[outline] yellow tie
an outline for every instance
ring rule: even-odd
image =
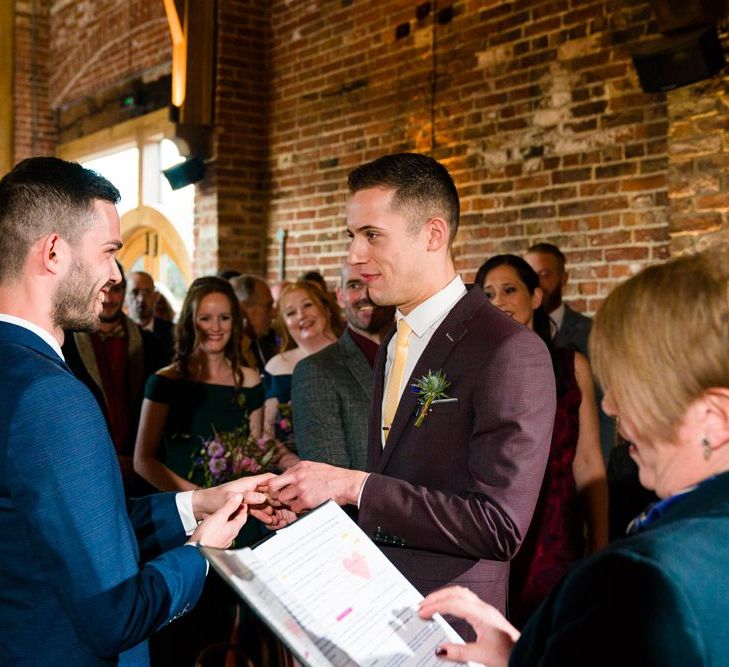
[[[400,398],[400,388],[403,378],[408,354],[409,336],[412,330],[403,317],[398,321],[395,348],[395,353],[393,362],[388,379],[385,395],[384,414],[385,439],[388,436],[390,427],[394,419],[395,414]]]

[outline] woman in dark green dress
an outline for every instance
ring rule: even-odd
[[[200,488],[204,482],[202,471],[193,468],[193,463],[204,442],[215,435],[247,425],[251,435],[258,437],[262,435],[263,389],[258,372],[242,366],[238,354],[242,332],[238,302],[228,282],[215,277],[204,277],[194,281],[187,294],[176,329],[175,355],[173,363],[150,377],[147,381],[134,454],[135,471],[160,491],[185,491]],[[217,577],[210,573],[201,598],[194,611],[158,633],[151,646],[156,665],[192,666],[200,650],[213,643],[230,641],[236,598]],[[254,542],[261,534],[256,521],[248,521],[236,540],[238,548]]]

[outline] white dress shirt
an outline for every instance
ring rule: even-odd
[[[408,354],[403,375],[403,380],[398,392],[398,397],[401,397],[412,373],[423,352],[437,329],[454,306],[467,292],[465,285],[460,276],[456,275],[454,279],[438,292],[419,305],[406,316],[402,315],[398,309],[396,313],[396,321],[404,318],[411,329],[408,348]],[[385,370],[384,387],[387,387],[390,372],[393,364],[395,351],[395,335],[388,342]],[[382,415],[384,420],[384,405],[385,393],[383,390],[383,404]],[[385,446],[384,430],[382,430],[382,446]]]
[[[561,302],[560,306],[550,313],[549,312],[550,324],[550,329],[551,337],[554,338],[559,330],[561,328],[565,313],[565,304]]]

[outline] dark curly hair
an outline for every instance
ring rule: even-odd
[[[206,276],[194,280],[186,294],[175,330],[175,352],[173,360],[173,364],[182,378],[190,378],[189,360],[199,342],[195,326],[196,313],[203,298],[211,294],[220,293],[227,297],[231,307],[232,323],[232,329],[230,338],[225,347],[225,356],[231,362],[236,390],[243,385],[243,373],[240,355],[242,333],[242,322],[238,300],[230,284],[224,279],[214,276]]]

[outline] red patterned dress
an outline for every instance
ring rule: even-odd
[[[532,522],[522,546],[511,564],[509,600],[509,617],[517,627],[522,627],[533,612],[571,565],[586,554],[584,536],[585,516],[578,500],[572,466],[579,436],[579,409],[582,396],[575,374],[573,349],[556,350],[562,371],[558,389],[557,407],[549,457],[544,479]]]

